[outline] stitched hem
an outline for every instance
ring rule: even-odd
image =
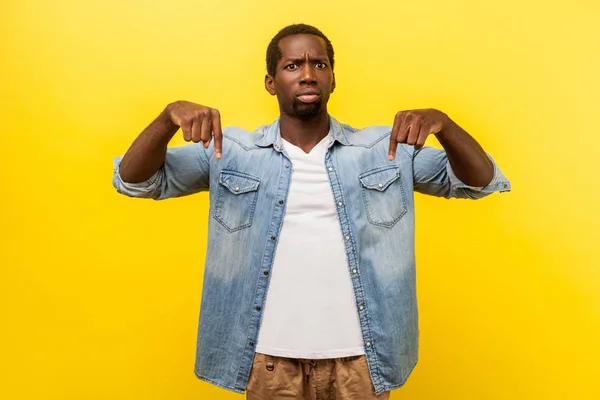
[[[197,378],[206,382],[224,389],[230,391],[240,394],[244,394],[246,390],[244,390],[226,385],[222,383],[203,376],[200,374],[195,370],[194,369],[194,373]]]
[[[415,368],[418,363],[418,357],[417,359],[408,372],[402,383],[394,385],[386,385],[382,386],[375,391],[375,395],[379,395],[385,392],[400,388],[405,385]]]

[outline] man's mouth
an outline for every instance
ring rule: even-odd
[[[319,98],[320,97],[320,93],[318,90],[314,89],[306,89],[299,91],[296,95],[301,102],[306,103],[312,103],[316,102]]]
[[[296,96],[304,103],[313,103],[318,100],[319,96],[318,94],[304,94]]]

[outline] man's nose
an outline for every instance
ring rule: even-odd
[[[316,81],[315,72],[311,64],[307,62],[308,63],[304,63],[301,67],[301,79],[302,77],[301,83],[308,84],[316,84]]]

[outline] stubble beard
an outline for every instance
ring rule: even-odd
[[[305,121],[310,120],[320,115],[322,111],[322,102],[320,99],[313,103],[308,104],[304,103],[297,99],[296,98],[292,104],[291,116],[292,116]]]

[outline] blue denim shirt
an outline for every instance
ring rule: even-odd
[[[115,159],[113,185],[119,193],[134,197],[164,199],[209,190],[210,210],[208,241],[198,333],[195,372],[198,378],[237,393],[245,392],[251,369],[274,257],[283,220],[293,167],[283,148],[277,120],[270,125],[261,127],[252,133],[233,127],[223,129],[223,158],[214,157],[212,143],[207,150],[199,143],[168,149],[165,162],[159,171],[144,183],[125,183],[117,172],[122,156]],[[495,164],[493,180],[486,187],[471,187],[461,182],[454,174],[444,151],[427,146],[416,152],[413,146],[399,144],[395,160],[387,160],[391,126],[376,126],[358,130],[330,119],[333,139],[324,161],[340,222],[340,234],[343,238],[369,370],[376,394],[397,388],[404,384],[417,362],[419,333],[416,294],[414,226],[414,191],[441,197],[479,199],[492,193],[510,190],[510,184]]]

